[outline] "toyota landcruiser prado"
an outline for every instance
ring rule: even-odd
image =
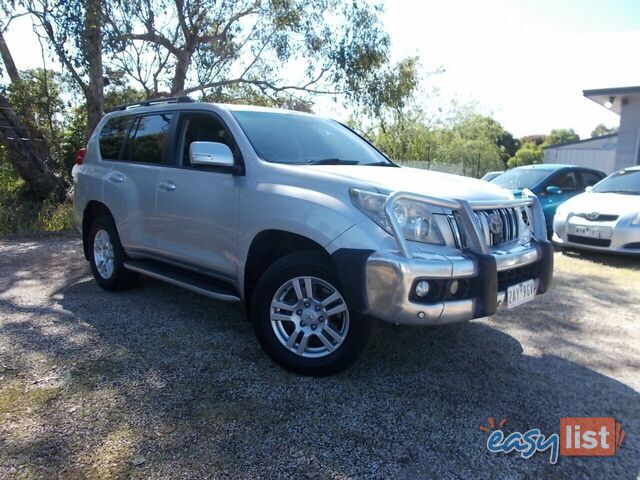
[[[142,274],[224,301],[244,302],[261,346],[276,361],[290,370],[308,374],[329,374],[346,368],[356,360],[366,346],[374,317],[397,325],[438,325],[484,317],[495,313],[498,307],[512,308],[546,291],[552,278],[553,250],[547,239],[543,213],[535,195],[514,198],[511,192],[479,180],[397,166],[365,139],[338,122],[299,112],[253,107],[197,103],[184,96],[123,106],[105,116],[78,157],[73,171],[76,219],[83,238],[84,252],[97,283],[106,290],[122,290]]]

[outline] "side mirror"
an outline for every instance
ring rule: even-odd
[[[191,165],[218,166],[233,167],[235,164],[233,154],[229,147],[223,143],[215,142],[196,141],[191,143],[189,149],[189,156]]]
[[[556,195],[562,194],[563,192],[563,190],[558,187],[554,185],[551,185],[546,188],[546,192],[549,194]]]
[[[593,186],[587,186],[585,189],[586,192],[591,192],[593,188]]]

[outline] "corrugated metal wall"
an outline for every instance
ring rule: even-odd
[[[638,153],[640,137],[640,99],[636,96],[630,96],[627,100],[627,104],[622,106],[620,123],[618,137],[618,141],[616,161],[616,169],[619,169],[635,165],[639,163]]]
[[[616,152],[617,136],[609,136],[601,138],[595,138],[591,140],[567,145],[546,148],[544,152],[544,163],[551,163],[566,164],[598,169],[603,171],[608,174],[617,170],[616,163]]]

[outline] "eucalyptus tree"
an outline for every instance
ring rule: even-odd
[[[202,93],[211,96],[225,96],[229,90],[241,88],[250,97],[256,94],[273,97],[284,94],[300,98],[324,94],[364,108],[373,115],[379,115],[385,107],[400,108],[417,84],[416,58],[408,58],[393,66],[390,59],[390,40],[381,23],[381,7],[362,0],[347,2],[336,0],[221,0],[214,2],[207,0],[112,0],[109,15],[105,19],[104,32],[109,57],[114,66],[121,69],[149,95]]]

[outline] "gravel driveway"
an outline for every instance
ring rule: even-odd
[[[430,329],[403,328],[380,324],[374,341],[362,361],[342,375],[323,379],[298,377],[275,366],[260,350],[241,306],[221,303],[147,278],[131,291],[115,294],[104,292],[92,281],[77,236],[0,240],[0,478],[113,477],[156,478],[212,477],[217,478],[427,478],[550,477],[637,478],[640,473],[640,263],[626,259],[556,256],[556,279],[552,291],[528,305],[486,320]],[[485,447],[487,434],[478,428],[490,417],[507,419],[506,431],[540,428],[545,433],[557,432],[562,416],[612,416],[621,422],[627,436],[617,457],[563,458],[551,466],[546,452],[525,460],[514,454],[490,454]]]

